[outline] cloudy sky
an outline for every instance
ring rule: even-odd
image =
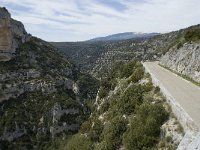
[[[78,41],[90,39],[94,37],[104,36],[115,33],[126,32],[159,32],[163,33],[183,28],[200,23],[200,0],[0,0],[0,6],[4,6],[10,11],[13,18],[23,22],[28,32],[35,36],[36,36],[48,41]]]

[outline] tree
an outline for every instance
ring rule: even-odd
[[[120,144],[121,146],[122,136],[123,134],[126,130],[126,126],[127,122],[125,118],[121,116],[116,116],[118,117],[113,118],[104,129],[101,135],[100,142],[101,140],[100,144],[99,149],[102,149],[111,150],[119,148]]]
[[[123,67],[121,74],[121,78],[126,77],[126,78],[132,75],[133,72],[137,61],[132,61],[128,63]]]
[[[142,103],[143,91],[142,86],[140,85],[132,85],[132,86],[128,88],[120,98],[120,100],[118,100],[117,106],[118,104],[118,109],[120,110],[122,114],[132,114],[130,113],[134,112],[136,106],[140,105]]]
[[[141,67],[137,67],[134,71],[131,77],[131,81],[135,83],[142,79],[144,76],[144,69]]]

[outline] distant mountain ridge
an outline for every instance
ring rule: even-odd
[[[135,38],[126,40],[112,41],[107,41],[85,42],[51,42],[51,44],[58,48],[58,49],[64,53],[74,61],[76,65],[80,67],[82,71],[89,73],[98,78],[102,76],[107,69],[111,66],[113,62],[117,61],[117,62],[121,61],[126,62],[134,59],[146,61],[144,60],[157,60],[172,48],[178,49],[185,46],[183,45],[189,41],[191,37],[193,42],[198,43],[200,30],[200,25],[195,25],[190,27],[176,31],[155,36],[147,38]],[[195,53],[194,56],[195,60],[197,58],[198,54]],[[188,40],[185,41],[185,34]],[[168,62],[168,60],[165,61]],[[172,57],[167,57],[170,58]],[[197,67],[192,67],[195,68]]]
[[[148,33],[132,32],[123,32],[125,33],[120,33],[109,35],[104,37],[100,37],[89,40],[87,41],[91,42],[104,41],[113,41],[124,40],[138,38],[146,38],[158,35],[161,33]]]

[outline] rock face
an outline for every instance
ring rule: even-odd
[[[200,43],[186,43],[180,48],[174,47],[169,50],[171,51],[167,52],[162,58],[161,57],[160,64],[169,68],[173,70],[189,77],[198,82],[200,82]]]
[[[6,8],[1,8],[0,6],[0,61],[7,61],[11,59],[13,54],[18,46],[19,46],[19,44],[23,43],[29,39],[29,36],[26,31],[22,23],[13,19],[12,19],[10,14],[7,10]]]
[[[8,11],[4,8],[0,8],[0,67],[0,149],[47,149],[52,138],[67,138],[70,134],[74,134],[79,129],[81,124],[90,116],[90,110],[86,103],[89,100],[95,100],[98,87],[98,81],[90,76],[82,73],[67,59],[63,55],[59,54],[53,46],[42,40],[27,34],[22,23],[11,19]]]
[[[10,52],[14,51],[12,49],[12,40],[11,25],[11,18],[9,12],[4,8],[0,8],[0,15],[1,13],[0,18],[0,48],[1,52]],[[1,56],[2,58],[0,59],[3,59],[3,56]]]

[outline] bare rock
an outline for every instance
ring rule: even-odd
[[[21,43],[23,43],[29,40],[30,39],[30,35],[28,35],[22,23],[11,18],[11,16],[7,9],[3,7],[2,9],[0,6],[0,61],[8,61],[12,58],[15,51]]]
[[[200,82],[200,43],[186,43],[182,47],[178,49],[175,47],[174,47],[161,58],[160,63],[160,64],[173,70],[189,77],[198,82]]]

